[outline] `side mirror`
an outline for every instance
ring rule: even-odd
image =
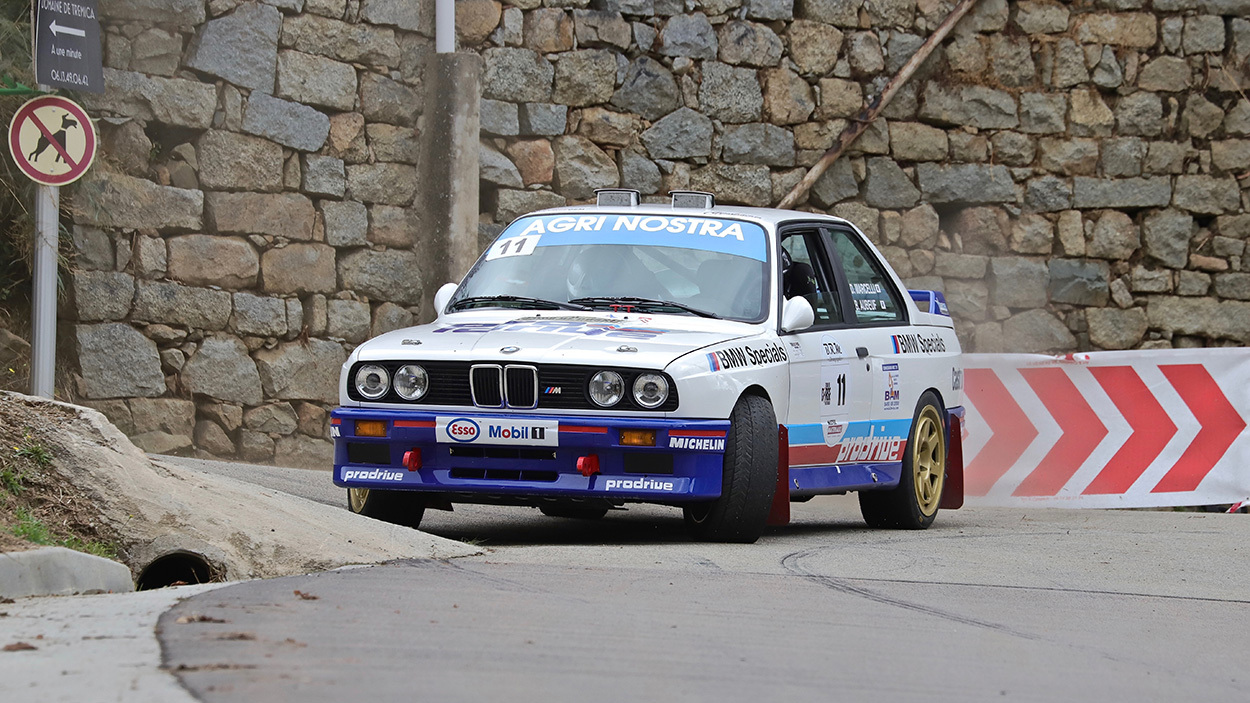
[[[806,329],[814,324],[814,311],[807,299],[801,296],[795,296],[784,301],[782,312],[781,328],[783,332],[796,332]]]
[[[458,287],[457,283],[448,282],[439,288],[434,297],[433,305],[436,316],[441,317],[447,305]]]

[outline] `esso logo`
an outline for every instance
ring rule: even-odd
[[[475,440],[481,432],[478,424],[472,420],[464,418],[454,420],[447,425],[447,432],[450,438],[458,442],[471,442]]]

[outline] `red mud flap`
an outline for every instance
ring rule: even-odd
[[[788,466],[788,431],[785,425],[779,425],[778,442],[778,461],[777,482],[773,500],[767,520],[767,525],[774,526],[783,526],[790,523],[790,496]]]
[[[962,441],[962,420],[960,416],[953,413],[948,413],[948,444],[946,474],[944,488],[939,509],[957,509],[963,506],[964,500],[964,467]]]

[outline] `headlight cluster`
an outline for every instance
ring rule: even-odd
[[[612,407],[621,401],[625,393],[625,383],[621,375],[614,371],[598,371],[591,379],[588,391],[593,402],[602,407]],[[659,374],[643,373],[636,378],[632,386],[633,399],[639,405],[648,409],[659,407],[668,399],[669,387],[667,380]]]
[[[396,393],[405,400],[417,400],[425,394],[429,386],[428,375],[422,366],[411,364],[405,365],[396,370],[393,377],[381,366],[373,364],[365,364],[357,370],[354,381],[357,392],[367,400],[378,400],[385,396],[393,385]]]

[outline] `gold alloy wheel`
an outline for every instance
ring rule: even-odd
[[[941,499],[945,473],[946,450],[941,421],[937,409],[930,405],[926,405],[917,420],[914,432],[912,459],[913,480],[917,506],[925,517],[935,514]]]
[[[362,512],[369,496],[369,489],[365,488],[348,488],[349,506],[351,511],[358,514]]]

